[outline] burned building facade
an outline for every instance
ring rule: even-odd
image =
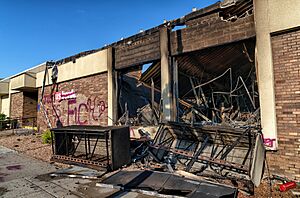
[[[63,125],[111,125],[115,124],[138,125],[145,125],[145,119],[149,121],[147,125],[170,122],[180,122],[192,124],[223,124],[234,128],[244,126],[256,127],[262,131],[264,144],[267,149],[267,160],[272,172],[294,178],[300,178],[300,156],[299,107],[298,103],[299,87],[299,34],[300,21],[297,13],[299,2],[291,0],[285,2],[284,7],[280,0],[271,1],[247,0],[234,1],[227,0],[193,12],[181,18],[166,22],[158,26],[94,51],[57,61],[58,73],[58,82],[51,96],[52,83],[45,78],[45,65],[35,72],[36,81],[33,87],[36,93],[34,105],[41,101],[45,106],[38,105],[37,122],[41,131],[47,128],[47,117],[53,127],[59,118]],[[20,105],[13,99],[19,94],[25,99],[26,94],[16,93],[10,91],[13,78],[1,80],[0,84],[2,111],[7,111],[7,97],[10,98],[10,114],[14,115]],[[148,103],[151,112],[149,117],[136,119],[145,108]],[[141,74],[141,69],[146,64],[151,66]],[[142,86],[147,91],[139,91]]]
[[[268,156],[268,162],[272,171],[279,174],[299,178],[299,137],[297,111],[298,72],[297,35],[300,22],[297,18],[297,8],[299,4],[294,1],[290,1],[283,7],[279,1],[235,1],[224,1],[189,14],[182,18],[171,21],[119,42],[111,45],[115,50],[115,68],[121,76],[123,71],[145,64],[152,64],[142,75],[141,81],[160,93],[162,100],[158,102],[158,108],[161,112],[160,121],[207,121],[215,123],[227,123],[234,126],[243,123],[249,125],[257,125],[261,127]]]

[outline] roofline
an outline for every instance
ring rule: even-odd
[[[112,43],[106,46],[91,50],[81,52],[74,55],[69,56],[65,58],[60,59],[56,61],[55,62],[60,65],[60,64],[64,64],[73,60],[74,59],[80,58],[109,48],[118,46],[120,44],[125,43],[129,40],[135,40],[146,35],[150,35],[154,32],[159,31],[160,28],[167,26],[172,27],[179,26],[183,24],[188,21],[207,15],[211,13],[220,11],[221,7],[221,2],[220,0],[215,3],[203,8],[199,9],[199,10],[188,13],[185,15],[183,17],[168,21],[165,23],[160,24],[144,31],[130,36],[121,40]],[[43,61],[43,63],[14,75],[5,78],[1,80],[0,81],[0,82],[4,82],[9,80],[10,79],[30,71],[43,65],[47,63]]]
[[[25,70],[14,75],[4,78],[1,80],[0,81],[1,82],[5,82],[13,78],[28,72],[30,72],[30,71],[42,66],[46,64],[46,62],[44,62],[40,64]]]

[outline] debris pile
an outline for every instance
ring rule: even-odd
[[[199,181],[193,180],[189,178],[183,178],[182,176],[169,173],[154,171],[146,170],[142,171],[138,170],[130,171],[126,171],[122,170],[106,179],[101,183],[97,183],[98,187],[114,188],[120,190],[116,192],[110,197],[117,197],[125,191],[134,192],[139,192],[139,193],[156,197],[208,197],[212,198],[223,197],[237,197],[237,189],[224,185],[222,185],[205,181]]]
[[[255,74],[253,65],[248,69],[247,74],[239,75],[230,68],[218,76],[205,82],[201,82],[198,78],[189,76],[181,76],[184,80],[179,82],[187,82],[192,89],[182,90],[179,94],[177,112],[177,121],[161,123],[154,139],[150,140],[144,131],[139,131],[141,138],[135,141],[132,145],[132,161],[140,167],[148,169],[158,169],[173,173],[180,170],[208,178],[214,181],[225,181],[242,190],[253,193],[254,187],[260,184],[263,172],[265,157],[265,149],[261,132],[257,87]],[[137,116],[133,118],[129,118],[128,114],[123,115],[120,120],[127,116],[127,120],[139,120],[139,122],[122,122],[131,125],[139,124],[148,125],[155,125],[160,120],[162,112],[149,103],[137,111]],[[253,61],[248,56],[249,62]],[[157,120],[152,120],[154,116]]]
[[[260,122],[258,103],[258,94],[255,80],[255,73],[253,73],[251,68],[245,80],[239,75],[234,82],[231,67],[222,74],[206,82],[202,83],[196,78],[189,77],[190,85],[192,88],[183,95],[180,103],[182,107],[183,111],[181,119],[187,123],[205,122],[210,123],[220,123],[236,127],[254,127],[259,128]]]
[[[264,147],[260,132],[249,128],[233,128],[228,126],[224,126],[220,124],[210,125],[195,125],[181,123],[170,122],[166,124],[161,124],[157,133],[153,141],[143,137],[141,138],[141,142],[133,151],[133,162],[138,164],[144,168],[158,169],[173,173],[177,170],[181,170],[205,177],[215,180],[227,180],[241,189],[249,192],[253,192],[253,185],[258,186],[262,177],[265,153]]]

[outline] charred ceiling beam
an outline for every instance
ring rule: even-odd
[[[192,54],[188,55],[186,55],[186,59],[183,59],[185,63],[180,62],[182,63],[179,66],[180,75],[183,75],[188,77],[192,76],[195,78],[199,79],[200,82],[207,81],[216,77],[216,75],[214,75],[206,71],[205,66],[198,60],[197,59],[196,55]],[[222,89],[225,89],[225,86],[222,84],[217,82],[213,82],[215,86],[216,86]]]

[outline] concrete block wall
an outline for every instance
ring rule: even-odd
[[[50,120],[53,128],[54,126],[55,128],[57,119],[56,112],[64,127],[65,126],[72,125],[107,125],[108,121],[108,89],[107,72],[97,74],[59,83],[58,86],[58,92],[70,92],[73,90],[76,96],[69,99],[55,100],[53,104],[56,111],[53,110],[50,95],[52,86],[45,87],[44,101],[46,112]],[[47,128],[47,123],[41,107],[40,106],[38,113],[38,118],[37,122],[38,128],[41,132],[45,131]],[[39,101],[41,97],[41,88],[39,88]]]
[[[272,172],[292,178],[300,179],[300,30],[298,29],[272,36],[271,38],[273,59],[273,63],[275,87],[275,100],[276,108],[277,128],[278,148],[277,152],[268,153],[271,170]]]

